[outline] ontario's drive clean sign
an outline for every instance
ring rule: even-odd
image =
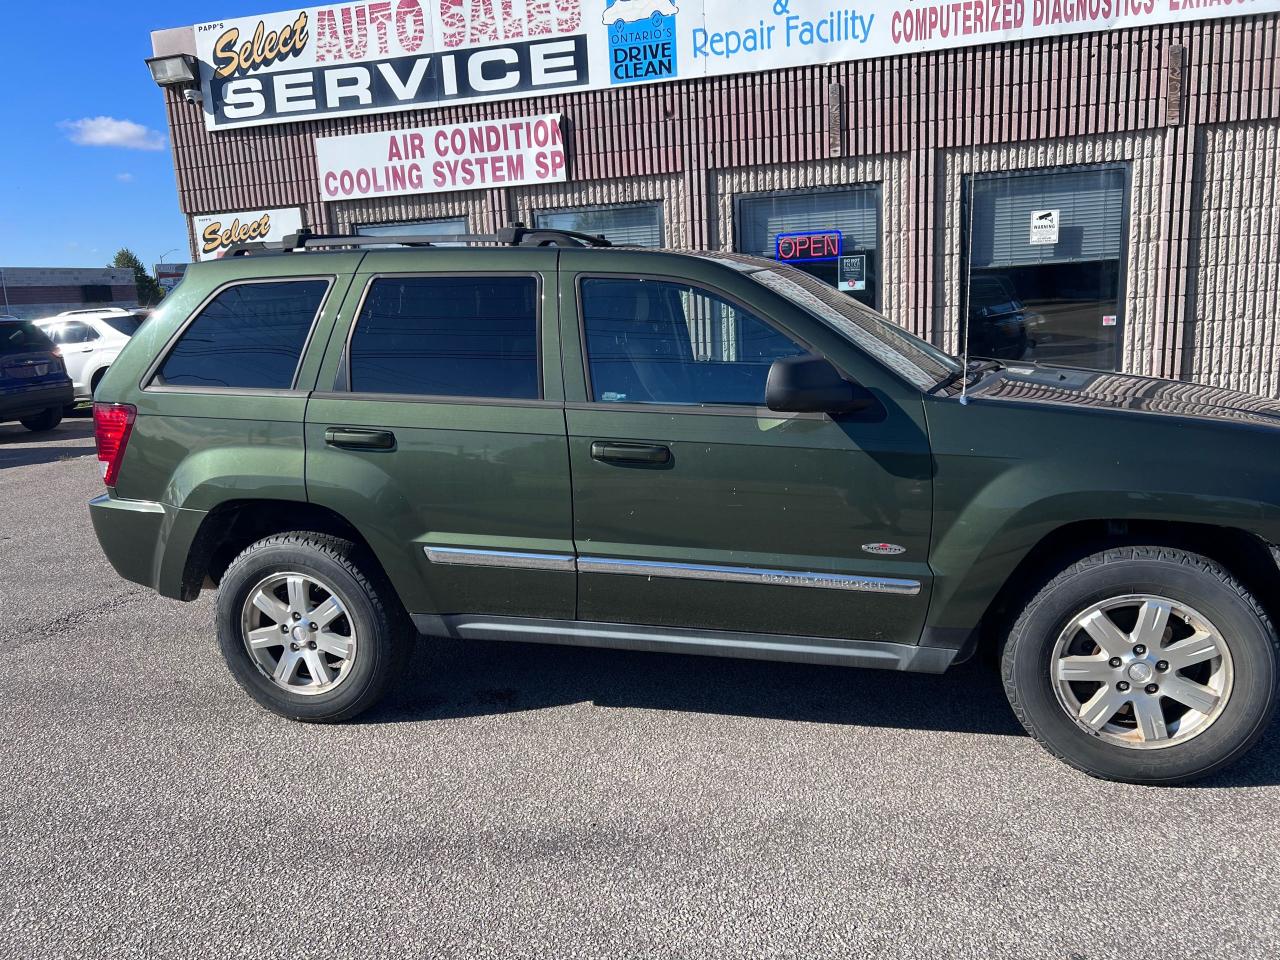
[[[429,127],[317,139],[316,148],[322,199],[333,201],[365,197],[438,192],[565,181],[566,173],[560,113],[532,117]]]
[[[210,22],[195,26],[207,127],[219,129],[500,99],[862,59],[1044,36],[1279,11],[1280,0],[751,0],[373,0]]]

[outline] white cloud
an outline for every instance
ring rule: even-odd
[[[122,183],[128,183],[134,181],[134,174],[127,172],[122,172],[115,175],[116,180]]]
[[[162,150],[165,146],[164,137],[159,133],[133,121],[104,116],[63,121],[58,125],[68,132],[69,139],[76,145],[113,147],[142,150]]]

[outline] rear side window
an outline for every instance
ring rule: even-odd
[[[538,286],[535,278],[518,276],[455,277],[450,276],[381,278],[372,282],[352,335],[349,353],[350,387],[353,392],[496,398],[533,399],[540,395],[538,352]]]
[[[38,351],[49,351],[53,349],[53,343],[40,329],[30,322],[0,322],[0,355],[7,355]]]
[[[224,388],[291,389],[306,339],[327,291],[328,280],[310,279],[237,284],[217,294],[182,334],[161,368],[156,382],[164,385]]]
[[[110,315],[102,318],[104,322],[120,333],[129,336],[134,335],[141,325],[143,319],[135,315]]]

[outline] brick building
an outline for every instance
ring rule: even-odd
[[[602,232],[615,241],[783,255],[780,238],[800,234],[839,244],[804,267],[949,351],[1025,358],[1208,382],[1280,398],[1280,13],[1276,0],[1201,6],[1178,0],[1135,0],[1126,19],[1085,21],[1109,0],[1071,2],[1075,23],[1031,27],[1031,20],[1064,6],[1039,0],[919,6],[912,0],[873,0],[868,18],[832,13],[829,30],[851,34],[822,56],[769,54],[740,68],[712,52],[752,41],[708,29],[728,0],[705,0],[680,12],[670,0],[618,0],[569,17],[592,0],[553,0],[561,19],[535,31],[533,2],[519,25],[502,21],[519,0],[479,25],[492,0],[440,0],[426,14],[415,0],[298,11],[153,33],[156,55],[189,54],[198,61],[198,89],[166,88],[180,205],[189,218],[193,253],[267,219],[324,232],[445,233],[488,230],[513,221]],[[332,151],[354,157],[371,136],[544,116],[559,118],[565,169],[541,182],[488,182],[480,186],[383,179],[377,167],[349,197],[324,175]],[[826,10],[826,0],[782,0],[760,19],[759,45],[770,15],[789,33],[791,12]],[[387,89],[406,91],[418,60],[435,91],[424,99],[387,101]],[[502,63],[542,65],[498,94],[479,89],[502,81]],[[631,29],[670,30],[671,45],[628,46]],[[615,12],[646,2],[650,20],[606,25]],[[578,79],[540,92],[535,83],[573,65]],[[969,20],[931,21],[926,10],[953,11]],[[376,65],[373,85],[344,63]],[[691,8],[704,10],[691,29],[678,29]],[[378,58],[408,43],[418,56]],[[463,97],[444,76],[474,81]],[[479,69],[448,57],[485,57]]]
[[[43,268],[9,267],[0,269],[0,313],[27,319],[41,318],[69,310],[114,307],[132,309],[138,306],[137,292],[133,272],[127,269],[105,268]]]

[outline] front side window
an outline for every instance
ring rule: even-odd
[[[745,309],[710,292],[680,282],[635,278],[588,278],[581,281],[580,294],[593,399],[597,402],[714,405],[765,405],[765,387],[770,365],[777,359],[805,354],[809,351]]]
[[[372,282],[352,335],[349,352],[350,388],[353,392],[442,396],[535,399],[540,395],[538,340],[538,283],[533,276],[450,277],[449,276],[380,278]]]
[[[218,293],[185,330],[163,364],[155,382],[160,385],[252,389],[291,389],[306,339],[327,292],[328,280],[318,279],[239,283]]]

